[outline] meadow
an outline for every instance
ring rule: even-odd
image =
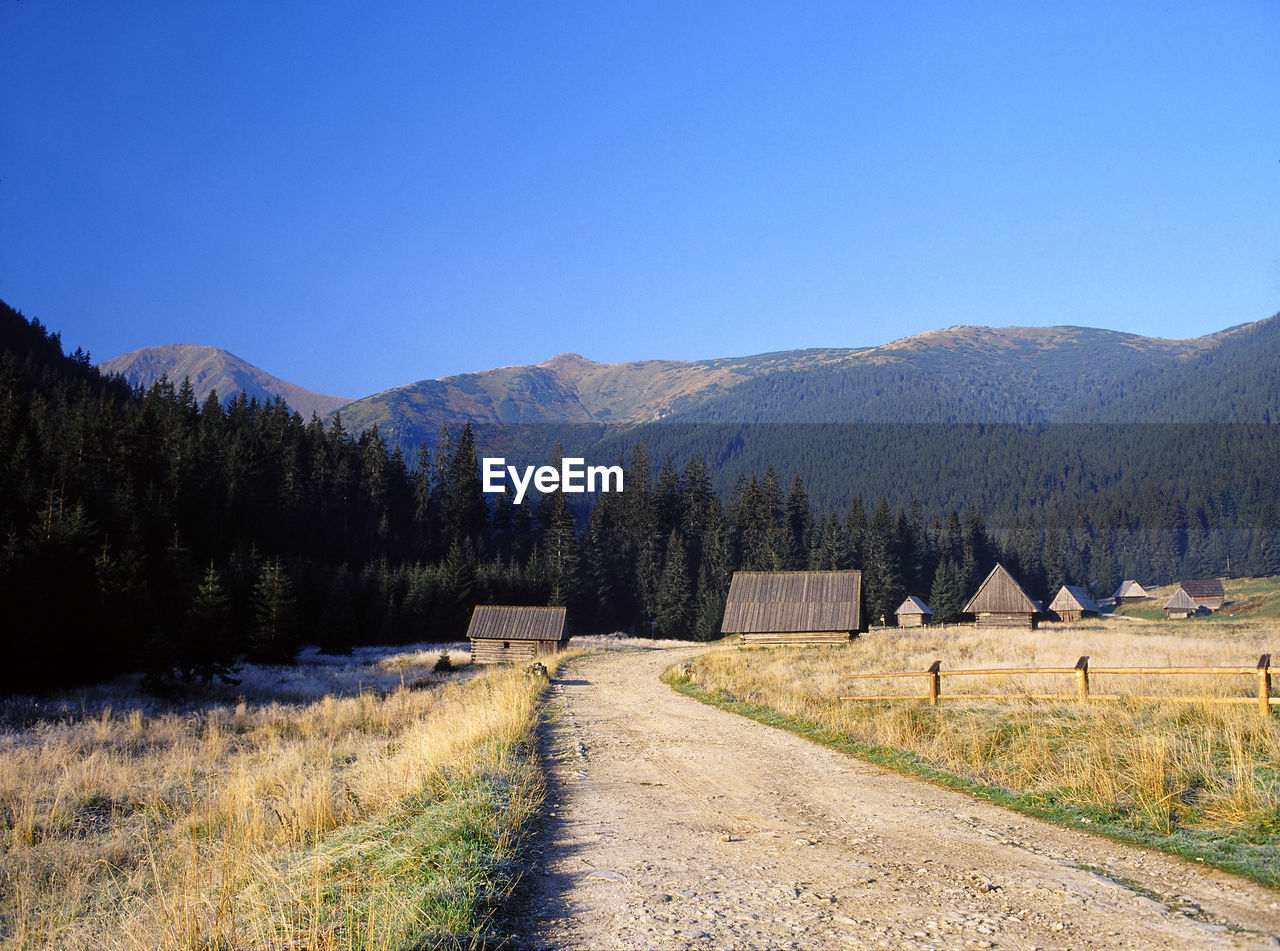
[[[502,930],[499,910],[518,879],[523,833],[544,796],[534,737],[542,683],[510,669],[436,671],[441,647],[362,649],[343,659],[307,652],[295,667],[245,667],[241,683],[179,706],[144,696],[131,681],[47,699],[13,698],[0,711],[0,944],[22,949],[378,949],[483,945]],[[466,645],[454,645],[452,666],[466,663]]]
[[[1098,675],[1090,683],[1095,693],[1170,697],[1168,701],[1125,700],[1077,704],[1070,675],[944,679],[943,692],[1008,695],[1006,700],[945,700],[938,707],[919,700],[853,701],[850,695],[922,695],[925,679],[849,680],[844,675],[862,672],[924,671],[937,659],[944,668],[1071,667],[1085,654],[1093,666],[1254,666],[1262,653],[1280,657],[1280,631],[1271,616],[1276,583],[1228,582],[1228,597],[1253,606],[1234,615],[1178,621],[1112,617],[1073,624],[1044,624],[1036,631],[985,630],[969,625],[914,629],[873,629],[846,647],[741,649],[728,644],[696,659],[691,676],[667,675],[676,686],[703,699],[876,760],[1026,811],[1197,858],[1280,887],[1280,719],[1258,715],[1256,704],[1228,705],[1209,702],[1216,696],[1252,696],[1257,677],[1241,675],[1234,678]],[[1062,693],[1062,701],[1027,699],[1026,694]],[[1198,702],[1176,702],[1174,696],[1202,697]]]

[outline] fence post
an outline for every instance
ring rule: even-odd
[[[931,704],[935,706],[939,705],[940,689],[940,661],[935,660],[928,670],[926,675],[929,677],[928,694],[928,698]]]
[[[1075,666],[1077,681],[1077,689],[1079,701],[1084,702],[1088,700],[1089,693],[1088,662],[1089,658],[1087,655],[1079,658]]]
[[[1259,711],[1263,716],[1270,717],[1271,713],[1270,696],[1271,691],[1270,654],[1263,654],[1259,659],[1257,666],[1258,687],[1257,692]]]

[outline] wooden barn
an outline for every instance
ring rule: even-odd
[[[1180,582],[1180,587],[1198,606],[1206,609],[1211,612],[1220,611],[1225,603],[1225,592],[1221,581],[1216,579],[1189,580]]]
[[[721,628],[722,634],[740,634],[740,646],[847,643],[863,628],[861,571],[820,571],[762,572],[738,571],[732,578]]]
[[[1100,613],[1099,607],[1083,589],[1077,586],[1063,585],[1049,606],[1049,616],[1057,621],[1068,622],[1078,621],[1086,617],[1097,617]]]
[[[1036,628],[1036,616],[1040,610],[1040,605],[1028,597],[1016,581],[1001,564],[997,564],[965,607],[963,612],[974,614],[979,627],[1023,628],[1032,630]]]
[[[1124,580],[1117,589],[1114,596],[1116,606],[1143,602],[1150,597],[1142,586],[1135,580]]]
[[[479,605],[474,608],[467,635],[471,645],[471,659],[473,663],[530,662],[541,656],[555,653],[563,648],[568,639],[566,632],[566,607],[503,606]]]
[[[1165,604],[1164,610],[1166,618],[1172,619],[1176,618],[1183,619],[1193,616],[1199,613],[1201,609],[1181,585]]]
[[[934,612],[920,598],[913,596],[908,596],[896,610],[897,622],[899,627],[915,627],[930,626],[934,618]]]

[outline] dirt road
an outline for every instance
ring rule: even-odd
[[[1280,894],[1193,863],[1045,824],[849,757],[681,696],[657,680],[661,670],[695,652],[655,651],[590,655],[563,668],[552,690],[557,716],[551,739],[555,757],[540,875],[534,883],[521,947],[566,949],[635,948],[837,948],[1196,949],[1280,947]]]

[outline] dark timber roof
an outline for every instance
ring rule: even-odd
[[[861,571],[767,572],[739,572],[734,573],[728,594],[721,633],[788,633],[858,631],[861,627]]]
[[[1051,611],[1083,611],[1099,613],[1099,608],[1082,587],[1064,585],[1059,591],[1050,606]]]
[[[986,614],[1033,614],[1039,612],[1039,605],[1029,598],[1005,568],[998,563],[980,586],[977,592],[963,609],[965,613]]]
[[[1180,583],[1180,587],[1193,599],[1200,599],[1225,598],[1225,593],[1221,581],[1214,579],[1205,580],[1185,580]]]
[[[559,641],[565,637],[566,607],[502,606],[479,605],[474,608],[467,635],[469,639],[485,639]]]

